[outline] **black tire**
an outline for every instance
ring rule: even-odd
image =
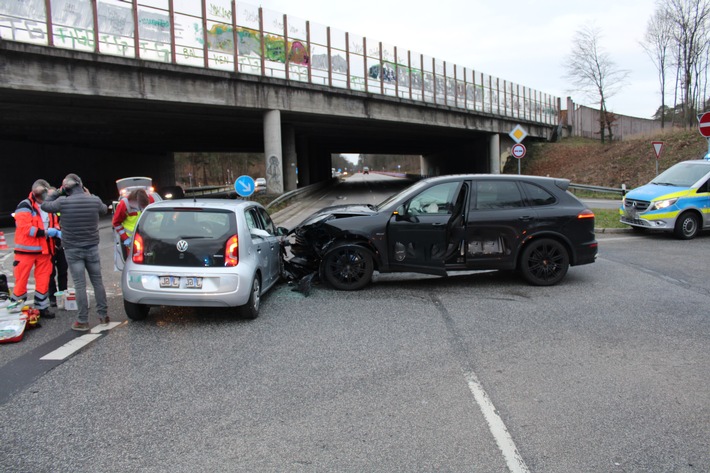
[[[554,285],[561,281],[567,273],[569,266],[569,256],[565,247],[559,242],[552,239],[543,238],[529,242],[524,249],[520,261],[520,270],[522,275],[530,284],[538,286],[547,286]]]
[[[682,214],[677,218],[674,230],[674,235],[679,239],[688,240],[695,238],[699,231],[700,221],[697,215],[692,212],[687,212]]]
[[[147,316],[150,310],[150,306],[141,304],[132,303],[124,300],[124,309],[128,318],[132,320],[144,320]]]
[[[350,291],[361,289],[371,282],[374,266],[373,258],[370,252],[366,249],[357,245],[344,244],[336,246],[328,252],[323,261],[323,273],[326,280],[334,289]]]
[[[259,312],[261,297],[261,283],[259,274],[256,274],[251,285],[250,297],[247,303],[239,308],[239,312],[244,318],[251,319],[257,319]]]

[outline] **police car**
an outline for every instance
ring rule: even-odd
[[[710,228],[710,152],[702,159],[679,162],[660,174],[646,185],[633,189],[624,196],[620,210],[620,221],[636,229],[651,229],[672,232],[677,238],[687,240],[696,237],[701,230]]]

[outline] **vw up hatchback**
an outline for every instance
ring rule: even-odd
[[[151,306],[236,307],[246,318],[257,318],[261,296],[278,282],[281,274],[280,241],[276,228],[265,208],[256,202],[214,199],[179,199],[158,202],[145,209],[138,220],[130,255],[122,272],[122,289],[126,314],[130,319],[139,320],[147,316]]]

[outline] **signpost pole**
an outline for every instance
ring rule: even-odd
[[[520,160],[525,156],[526,150],[525,146],[520,143],[525,139],[528,134],[526,130],[525,130],[518,124],[509,134],[512,140],[516,143],[511,149],[513,156],[518,159],[518,174],[521,175],[521,164]]]

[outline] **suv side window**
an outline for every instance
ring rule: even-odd
[[[452,214],[454,205],[454,195],[459,186],[459,182],[452,182],[433,186],[423,191],[411,200],[407,209],[407,213],[414,215],[427,214]]]
[[[526,195],[527,194],[530,205],[535,206],[541,206],[550,205],[554,204],[557,200],[554,195],[551,194],[546,190],[534,184],[526,182],[522,182]]]
[[[476,208],[480,210],[498,209],[519,208],[525,206],[520,190],[514,181],[494,180],[489,181],[478,181],[476,187]]]

